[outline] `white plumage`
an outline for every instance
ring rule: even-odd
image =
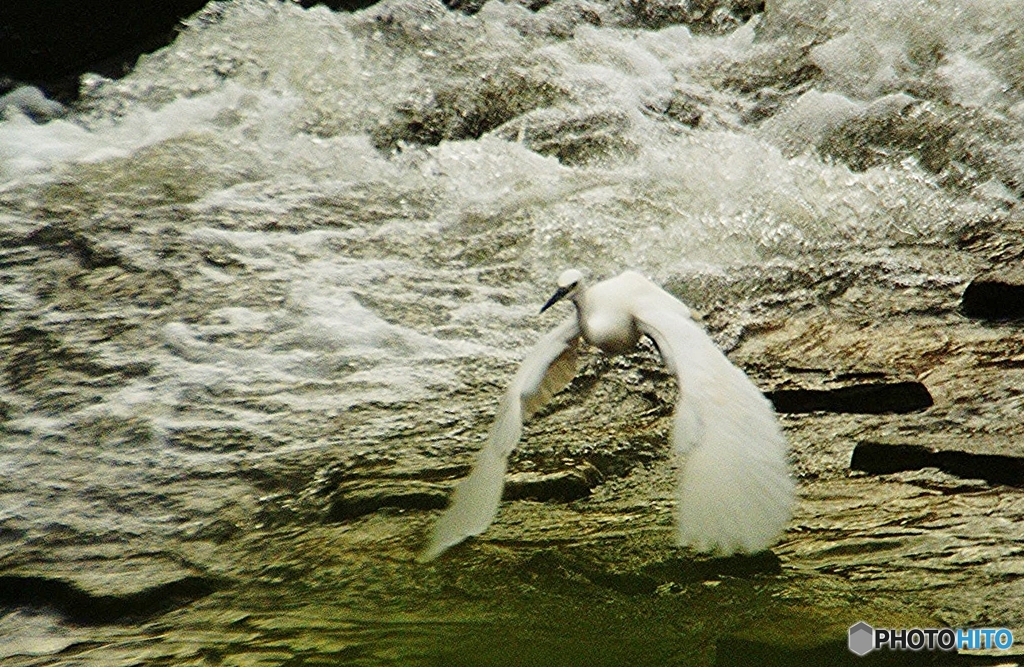
[[[678,545],[721,555],[762,550],[774,543],[788,522],[795,497],[787,461],[786,444],[769,402],[744,374],[728,360],[690,316],[689,308],[640,274],[630,271],[585,288],[581,272],[571,269],[560,275],[558,290],[541,311],[563,298],[572,299],[577,312],[539,340],[527,355],[501,401],[487,443],[479,453],[470,475],[457,485],[451,503],[437,523],[421,560],[431,560],[467,537],[483,532],[494,520],[501,499],[508,456],[520,438],[523,422],[569,382],[574,375],[580,338],[612,355],[632,350],[644,334],[654,341],[668,370],[675,375],[679,388],[673,423],[672,444],[679,461],[676,516]]]

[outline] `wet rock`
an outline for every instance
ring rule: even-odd
[[[87,294],[94,300],[104,299],[111,303],[124,304],[131,304],[144,308],[159,308],[171,303],[180,290],[180,282],[171,272],[159,269],[154,271],[139,271],[125,270],[117,266],[110,266],[69,278],[68,286],[78,290],[80,294]],[[57,301],[65,301],[68,295],[57,295]]]
[[[872,665],[957,665],[978,664],[951,651],[927,650],[879,650],[860,657],[849,651],[849,628],[862,621],[879,628],[918,628],[941,627],[947,625],[929,612],[922,612],[891,601],[882,596],[869,600],[858,600],[856,604],[831,602],[820,605],[789,605],[775,610],[769,615],[751,617],[739,627],[717,638],[714,665],[801,665],[809,667]]]
[[[863,171],[880,164],[897,162],[911,155],[917,158],[924,167],[933,172],[939,172],[948,164],[950,157],[950,144],[956,129],[940,105],[921,101],[902,93],[881,98],[853,117],[828,133],[818,144],[818,150],[823,154],[843,162],[856,171]]]
[[[1008,210],[1001,220],[995,220],[990,216],[984,216],[965,225],[957,241],[959,247],[986,260],[991,267],[999,267],[1001,273],[1019,264],[1024,257],[1024,211],[1019,205]],[[980,274],[975,278],[982,278],[987,274]]]
[[[1007,320],[1024,318],[1024,271],[1019,270],[1003,269],[978,276],[972,280],[965,290],[961,301],[962,313],[968,317],[987,320]]]
[[[568,470],[545,474],[532,472],[523,472],[510,475],[506,478],[503,499],[508,500],[525,499],[541,501],[569,502],[589,496],[593,488],[601,482],[603,477],[598,469],[592,465],[584,463]]]
[[[854,623],[843,618],[825,617],[816,612],[797,611],[773,615],[769,620],[756,620],[741,630],[720,637],[716,643],[714,664],[720,667],[746,665],[822,667],[860,666],[865,664],[894,665],[971,664],[965,661],[958,661],[955,655],[938,651],[878,651],[865,656],[856,656],[848,649],[848,627]],[[935,627],[936,623],[927,619],[906,619],[888,623],[878,627]],[[867,612],[872,619],[881,618],[877,613]]]
[[[781,563],[777,555],[770,550],[766,550],[752,554],[736,554],[725,557],[696,557],[689,555],[670,558],[647,565],[642,569],[643,573],[661,582],[674,582],[679,584],[704,581],[722,577],[728,577],[748,579],[763,576],[773,576],[782,573]]]
[[[575,112],[554,108],[546,108],[532,112],[504,125],[496,131],[497,136],[510,141],[520,141],[532,150],[544,155],[553,156],[565,165],[579,165],[603,158],[617,155],[621,156],[634,154],[639,148],[625,135],[631,124],[627,115],[615,109],[591,109],[584,112]]]
[[[128,590],[136,576],[121,563],[128,547],[204,555],[246,582],[230,591],[107,641],[100,628],[84,637],[89,660],[111,665],[143,659],[154,664],[383,662],[452,642],[459,627],[483,644],[518,632],[524,647],[537,645],[538,628],[561,636],[568,664],[586,663],[577,647],[598,644],[592,664],[696,664],[713,658],[716,635],[777,614],[796,598],[817,609],[856,608],[882,591],[903,606],[940,610],[950,624],[996,620],[1020,627],[1022,493],[1010,488],[952,496],[893,479],[846,475],[852,443],[897,434],[936,432],[953,441],[981,429],[1002,430],[1019,443],[1021,354],[1013,327],[989,327],[953,315],[966,277],[994,263],[988,249],[958,251],[957,224],[938,215],[934,234],[895,236],[860,223],[838,234],[808,221],[848,194],[880,184],[871,177],[844,184],[798,182],[747,222],[752,230],[793,196],[813,191],[797,243],[769,239],[691,288],[711,309],[712,331],[742,367],[772,379],[763,386],[822,390],[836,385],[835,373],[879,369],[926,380],[940,407],[917,414],[868,418],[826,414],[784,418],[802,491],[795,518],[776,551],[786,564],[732,569],[666,558],[671,542],[673,475],[666,461],[676,386],[654,353],[593,363],[529,425],[519,454],[541,460],[530,470],[564,470],[563,455],[591,462],[606,478],[585,503],[508,503],[486,536],[437,566],[421,567],[410,558],[436,517],[412,509],[442,507],[480,442],[521,350],[549,325],[526,311],[554,256],[592,252],[603,272],[633,245],[589,235],[571,215],[580,186],[596,194],[582,209],[620,216],[619,194],[649,187],[634,171],[572,176],[539,199],[483,193],[480,207],[444,193],[449,182],[402,175],[418,161],[366,174],[367,185],[347,190],[347,170],[326,191],[254,173],[239,190],[179,207],[219,188],[177,186],[209,160],[180,140],[169,171],[165,147],[128,158],[69,168],[59,186],[3,190],[3,240],[58,218],[32,245],[0,245],[3,346],[4,458],[18,473],[0,476],[3,554],[35,568],[6,575],[67,583],[55,596],[123,599],[193,575],[186,571]],[[751,63],[720,65],[731,94],[752,87],[761,100],[750,122],[786,105],[792,83],[817,76],[798,48],[767,60],[756,43],[707,52],[758,51]],[[580,123],[567,112],[546,126],[538,113],[521,126],[523,144],[570,162],[600,156],[637,131],[617,121]],[[345,338],[349,292],[366,314],[432,337],[425,360],[415,339],[383,340],[385,365],[357,353],[364,334]],[[425,105],[434,126],[471,134],[517,110],[504,102],[479,101],[477,84],[459,84],[472,122]],[[110,545],[111,584],[99,589],[62,573],[64,549],[98,540]],[[380,457],[371,472],[365,459],[319,497],[315,512],[289,511],[317,469],[358,453]],[[661,110],[676,121],[706,127],[720,104],[694,85]],[[537,560],[533,579],[516,579],[521,561],[542,550],[580,555],[564,577],[543,579],[557,559]],[[254,525],[254,504],[273,493],[282,512],[272,527]],[[369,516],[340,527],[307,520],[330,511],[340,517]],[[779,648],[795,662],[815,659],[812,644]],[[896,211],[930,202],[899,186]],[[751,665],[751,646],[778,646],[749,635],[736,657]],[[407,34],[438,32],[434,19],[406,22]],[[633,661],[599,651],[633,643]],[[152,363],[152,377],[138,381],[130,362]],[[308,317],[317,329],[292,337],[291,326]],[[374,40],[360,56],[377,60],[386,44]],[[110,433],[126,415],[139,421],[122,435]],[[430,471],[398,478],[414,458]],[[662,276],[679,263],[648,257]],[[236,54],[218,38],[203,50]],[[60,227],[72,215],[82,242]],[[166,313],[138,312],[143,303],[163,304]],[[823,641],[842,652],[841,629]],[[812,177],[814,164],[799,161],[796,172]],[[636,628],[636,633],[609,637],[608,628]],[[64,408],[93,401],[80,415]],[[555,662],[539,647],[534,662]]]
[[[753,664],[768,666],[782,666],[801,665],[806,667],[819,666],[823,667],[830,666],[855,665],[858,658],[849,651],[844,640],[837,638],[821,638],[818,644],[809,646],[794,646],[757,638],[752,638],[740,635],[728,635],[716,641],[715,666],[745,666]]]
[[[570,556],[561,551],[545,550],[533,554],[525,564],[526,568],[545,575],[554,572],[559,572],[572,578],[581,577],[595,585],[629,595],[647,595],[676,592],[691,584],[720,580],[724,577],[743,579],[751,579],[763,576],[774,576],[781,573],[781,563],[774,553],[766,551],[748,555],[740,554],[720,558],[696,555],[690,552],[643,565],[634,569],[608,569],[604,564]]]
[[[657,30],[671,25],[684,24],[696,32],[721,34],[733,29],[749,20],[753,15],[764,11],[765,3],[760,0],[625,0],[621,10],[628,18],[624,21],[628,26]]]
[[[441,0],[392,0],[378,4],[358,17],[355,26],[356,31],[371,35],[374,40],[386,40],[398,48],[446,48],[447,38],[454,38],[456,33],[464,29],[467,25],[460,14],[450,11]],[[451,83],[452,78],[445,78],[442,83]]]
[[[924,468],[894,473],[891,478],[897,481],[946,494],[951,494],[981,491],[989,488],[989,484],[985,480],[970,478],[962,478],[942,471],[936,468],[929,468]]]
[[[382,510],[433,510],[447,507],[453,486],[416,479],[383,479],[368,477],[359,477],[339,484],[328,494],[323,515],[327,521],[338,522],[351,520]],[[603,478],[598,469],[588,464],[580,464],[570,469],[551,473],[522,472],[508,475],[504,491],[504,500],[526,499],[547,502],[568,502],[588,496]],[[453,471],[456,482],[468,473],[469,469],[461,467]]]
[[[545,35],[565,39],[572,37],[578,27],[587,25],[600,26],[605,23],[605,5],[587,0],[561,0],[557,3],[546,0],[519,0],[535,13],[529,21],[517,21],[516,26],[523,34]]]
[[[893,443],[865,441],[857,444],[851,457],[850,468],[872,474],[887,474],[926,468],[936,468],[946,473],[968,479],[982,479],[994,484],[1000,484],[1024,487],[1024,457],[1012,454],[979,452],[984,446],[975,441],[965,445],[965,449],[951,449],[947,443],[939,447],[918,444]],[[1000,448],[997,443],[996,448],[1010,450],[1005,444]]]
[[[101,246],[91,239],[64,222],[55,222],[43,226],[30,233],[23,241],[28,245],[35,246],[43,249],[72,254],[77,257],[84,268],[90,269],[116,265],[121,261],[116,252]]]
[[[385,509],[406,510],[421,510],[442,509],[448,505],[449,490],[437,484],[412,480],[378,480],[370,482],[362,482],[357,485],[340,488],[330,497],[325,517],[328,521],[337,522],[350,520]]]
[[[691,128],[695,128],[700,124],[709,102],[685,90],[677,88],[673,90],[672,95],[666,108],[660,112],[676,121]]]
[[[627,573],[615,572],[594,571],[585,574],[586,578],[595,585],[628,595],[651,595],[656,593],[661,585],[658,580],[642,573],[626,572]]]
[[[38,656],[58,654],[70,647],[93,639],[95,627],[82,627],[72,628],[62,623],[59,616],[25,609],[0,614],[0,660],[6,665],[21,665],[27,656]]]
[[[603,2],[592,0],[559,0],[555,3],[551,0],[515,0],[515,3],[530,11],[507,16],[508,25],[524,36],[563,39],[571,39],[581,26],[591,26],[614,25],[609,6]],[[465,6],[470,10],[466,13],[475,13],[484,3],[479,0],[469,0]],[[473,10],[473,5],[479,5]]]
[[[84,588],[77,582],[71,579],[46,575],[28,575],[14,574],[0,575],[0,607],[24,607],[53,610],[73,623],[85,625],[100,625],[142,620],[184,605],[213,593],[221,586],[221,582],[209,576],[194,574],[149,585],[144,580],[142,585],[127,571],[120,576],[122,584],[130,589],[106,593],[97,593]]]
[[[822,76],[822,71],[808,57],[809,45],[796,43],[776,44],[760,46],[748,55],[736,60],[726,60],[708,64],[710,81],[716,82],[715,88],[720,86],[746,94],[766,94],[778,98],[790,94],[796,95],[805,92],[810,84]]]
[[[551,105],[563,94],[543,72],[532,70],[527,64],[519,65],[504,63],[490,66],[488,70],[466,81],[451,83],[426,92],[420,97],[410,99],[394,109],[392,116],[371,130],[371,137],[377,149],[389,152],[400,148],[402,144],[436,145],[445,140],[475,139],[530,110]]]
[[[31,86],[19,86],[8,93],[0,96],[0,118],[12,111],[20,112],[37,122],[43,122],[64,116],[68,111],[67,107],[57,102],[47,99],[39,89]]]
[[[597,586],[613,590],[626,595],[650,595],[656,592],[660,582],[656,579],[642,572],[609,570],[603,564],[579,557],[562,549],[546,549],[533,552],[521,565],[523,571],[540,577],[549,578],[553,576],[576,581],[585,580]]]
[[[1020,162],[1014,153],[1023,126],[1012,119],[930,100],[925,101],[903,93],[882,97],[851,118],[829,131],[816,145],[820,153],[840,161],[856,171],[862,171],[884,164],[897,164],[908,158],[913,158],[926,170],[939,175],[941,182],[948,187],[972,188],[991,178],[1019,196],[1024,184],[1020,176]]]
[[[913,381],[859,384],[833,389],[783,389],[767,392],[766,395],[779,413],[804,413],[821,411],[839,413],[873,414],[888,413],[907,413],[923,410],[933,405],[933,400],[927,388],[919,382]]]
[[[861,105],[840,94],[820,91],[813,87],[791,102],[792,93],[763,88],[755,94],[753,105],[743,111],[743,122],[755,122],[770,117],[759,129],[761,133],[773,140],[787,156],[796,156],[821,143],[822,139],[851,118],[856,117],[861,111]]]
[[[72,345],[55,332],[31,326],[0,334],[0,343],[6,351],[0,368],[6,386],[19,391],[36,394],[42,394],[48,391],[60,392],[70,386],[110,387],[122,385],[127,379],[147,375],[152,368],[146,362],[135,362],[124,364],[107,363],[98,359],[90,352]],[[52,377],[58,373],[61,378]]]

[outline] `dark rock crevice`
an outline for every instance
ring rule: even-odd
[[[968,479],[982,479],[990,483],[1024,487],[1024,457],[1001,454],[977,453],[959,450],[941,450],[917,444],[893,444],[867,441],[856,444],[850,463],[850,469],[874,474],[888,474],[925,468],[936,468],[949,474]]]
[[[989,320],[1017,320],[1024,319],[1024,272],[1004,270],[987,273],[976,277],[965,289],[961,302],[962,311],[965,316],[976,319]]]
[[[781,389],[765,393],[779,413],[805,413],[821,411],[838,413],[873,414],[915,412],[933,406],[933,400],[927,388],[919,382],[911,381],[889,383],[867,383],[827,390],[811,389]]]
[[[324,519],[329,522],[341,522],[351,520],[386,509],[399,510],[421,510],[442,509],[448,505],[448,491],[439,485],[411,480],[394,480],[386,481],[376,480],[354,487],[341,487],[328,500]]]
[[[193,575],[124,595],[94,595],[67,581],[40,576],[0,575],[0,607],[26,607],[54,610],[70,622],[81,625],[101,625],[134,622],[145,619],[184,605],[211,594],[221,587],[221,582],[207,576]]]
[[[179,22],[204,7],[209,0],[166,0],[162,2],[141,2],[133,0],[76,3],[57,0],[33,0],[0,3],[0,71],[0,76],[37,85],[49,96],[66,103],[77,100],[79,93],[79,75],[88,72],[96,72],[109,77],[122,77],[133,68],[140,55],[154,51],[171,43],[178,33]]]

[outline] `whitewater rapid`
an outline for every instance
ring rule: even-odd
[[[669,4],[558,0],[539,8],[492,0],[470,16],[433,0],[389,0],[350,14],[268,0],[214,3],[188,20],[173,44],[146,56],[121,80],[86,75],[79,104],[66,114],[41,123],[8,105],[0,121],[0,330],[6,355],[0,397],[1,525],[12,530],[6,553],[51,556],[68,544],[160,551],[168,540],[222,544],[277,521],[308,525],[297,508],[336,462],[386,469],[424,460],[435,482],[479,443],[492,404],[527,347],[554,322],[536,313],[561,269],[580,265],[596,278],[638,269],[709,317],[711,335],[729,352],[747,335],[827,307],[833,295],[868,328],[900,320],[899,306],[877,305],[877,292],[924,299],[915,311],[946,318],[950,293],[966,283],[980,260],[949,256],[1017,212],[1024,184],[1024,4],[1015,0],[771,1],[749,20],[725,12],[721,30],[675,22]]]

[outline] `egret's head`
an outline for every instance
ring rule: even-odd
[[[555,293],[546,303],[541,309],[542,313],[556,303],[566,297],[574,298],[582,288],[583,279],[583,275],[578,269],[567,269],[558,278],[558,288]]]

